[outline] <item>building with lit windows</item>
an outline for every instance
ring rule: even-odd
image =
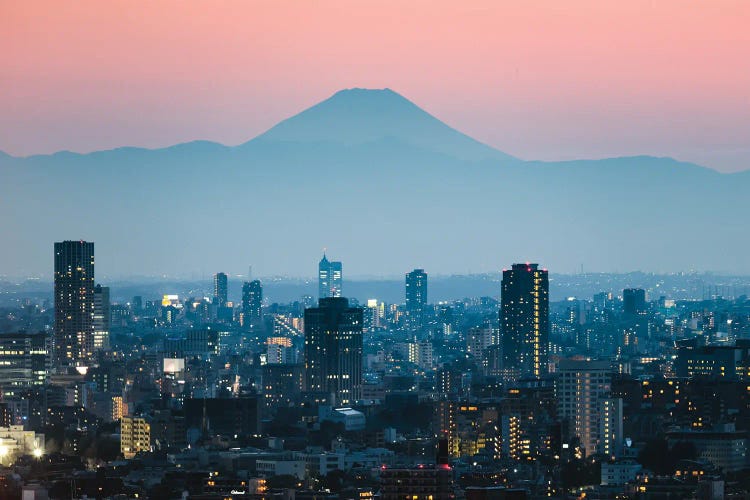
[[[427,304],[427,275],[423,269],[416,269],[405,275],[405,311],[407,328],[412,331],[421,331],[424,327],[424,318],[425,308]]]
[[[396,468],[382,467],[380,471],[381,500],[452,500],[455,496],[453,484],[453,471],[449,464],[439,464],[437,465],[422,465],[412,468]]]
[[[624,443],[623,428],[623,400],[619,398],[610,398],[602,398],[600,411],[599,452],[611,459],[615,459],[621,457]]]
[[[93,336],[94,350],[109,349],[109,339],[111,318],[110,309],[110,292],[109,287],[103,287],[97,284],[94,289],[94,297]]]
[[[512,269],[503,271],[500,315],[499,319],[503,357],[503,370],[506,378],[513,381],[523,378],[539,378],[545,376],[548,372],[549,306],[549,291],[548,270],[539,269],[537,264],[513,264]]]
[[[29,334],[25,333],[10,333],[8,334],[0,334],[0,394],[4,399],[16,397],[22,392],[36,386],[41,386],[45,383],[50,366],[49,348],[50,338],[44,333]]]
[[[121,417],[121,452],[125,459],[129,459],[133,458],[140,452],[148,452],[151,448],[151,440],[150,423],[142,417],[126,416]]]
[[[0,427],[0,464],[6,466],[13,465],[18,457],[24,455],[29,455],[38,458],[42,456],[45,448],[45,438],[43,434],[38,434],[33,431],[26,431],[22,425],[12,425],[7,427]]]
[[[241,308],[243,316],[243,325],[256,323],[262,319],[262,308],[263,292],[262,283],[258,280],[254,280],[249,282],[244,282],[242,290],[242,301]]]
[[[675,365],[675,372],[678,377],[707,377],[728,380],[750,380],[750,339],[737,339],[735,345],[697,345],[696,339],[690,339],[679,343]]]
[[[319,265],[318,273],[319,285],[319,298],[341,297],[343,276],[342,275],[342,263],[339,261],[329,261],[324,253]]]
[[[228,278],[226,274],[222,272],[220,272],[214,275],[214,293],[213,300],[214,304],[220,307],[226,307],[228,300]]]
[[[94,343],[94,243],[82,241],[63,241],[54,244],[54,307],[55,311],[54,340],[55,363],[58,368],[62,369],[87,363],[93,353]]]
[[[351,404],[360,398],[362,381],[363,332],[363,312],[361,308],[350,308],[347,298],[336,297],[319,299],[319,307],[306,309],[304,315],[306,391],[333,397],[332,404],[340,405]]]
[[[568,423],[570,436],[578,436],[581,455],[591,455],[600,451],[600,434],[602,423],[602,412],[616,403],[605,403],[606,399],[611,397],[611,370],[609,361],[590,361],[565,359],[560,361],[557,371],[558,377],[556,383],[556,395],[558,402],[558,416]],[[619,427],[621,430],[621,399],[620,404],[620,418]],[[616,430],[609,435],[616,435]]]

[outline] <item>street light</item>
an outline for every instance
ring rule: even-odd
[[[42,449],[38,448],[35,448],[33,451],[33,456],[38,459],[42,457],[43,453]]]

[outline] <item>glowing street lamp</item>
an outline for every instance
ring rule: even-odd
[[[38,448],[35,448],[33,451],[33,456],[38,459],[42,457],[43,453],[42,449]]]

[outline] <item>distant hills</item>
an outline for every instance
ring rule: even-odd
[[[620,271],[640,269],[649,271],[708,270],[750,273],[748,217],[750,173],[726,174],[668,158],[636,157],[560,162],[521,161],[458,132],[391,90],[348,89],[280,123],[254,139],[233,148],[202,140],[160,149],[121,148],[87,154],[65,152],[21,158],[0,154],[0,227],[4,236],[0,274],[15,276],[51,272],[53,240],[87,238],[97,243],[97,274],[123,275],[211,273],[218,270],[242,274],[251,263],[259,273],[312,276],[323,246],[344,263],[346,273],[360,275],[397,274],[418,266],[437,273],[495,271],[516,261],[534,260],[559,273],[577,270]]]

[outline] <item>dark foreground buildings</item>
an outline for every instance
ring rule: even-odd
[[[362,336],[363,313],[361,308],[350,308],[348,299],[337,297],[319,299],[319,307],[306,309],[304,315],[306,388],[308,392],[320,394],[325,398],[331,397],[331,402],[340,405],[351,404],[361,396],[363,343]]]

